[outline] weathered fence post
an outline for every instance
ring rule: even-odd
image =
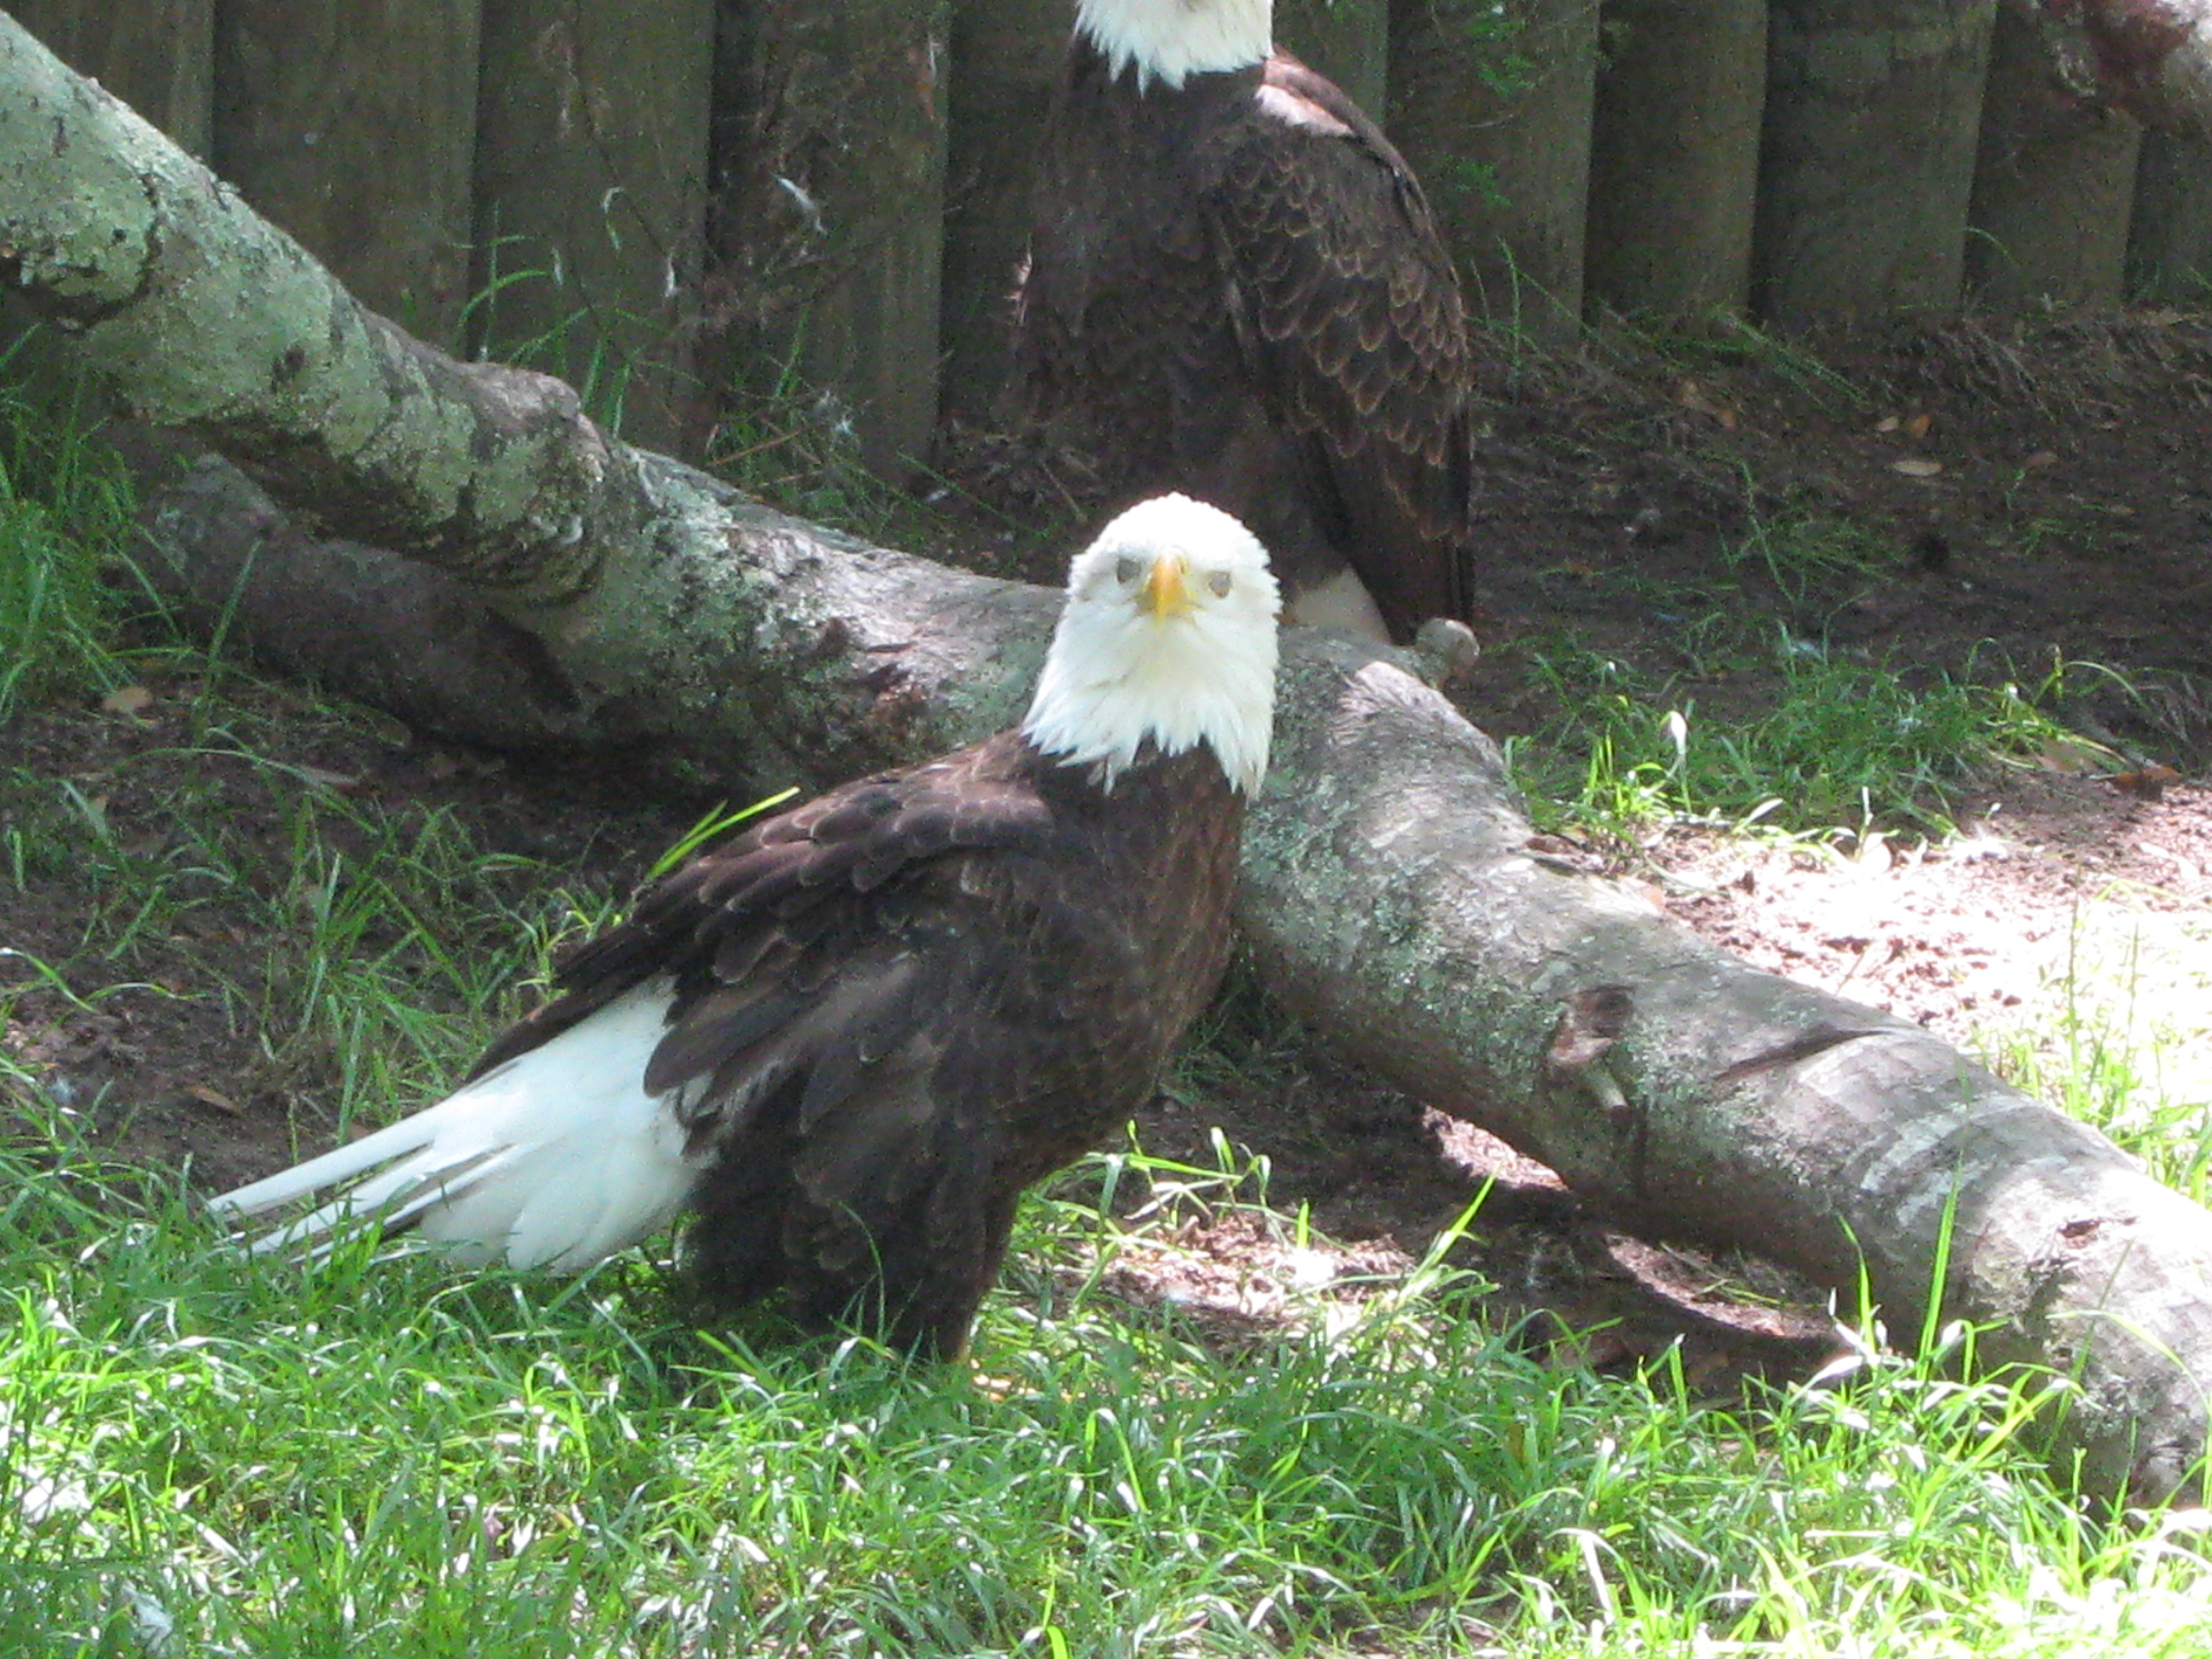
[[[2147,301],[2202,305],[2212,298],[2212,139],[2152,131],[2146,134],[2138,165],[2127,253],[2127,279],[2130,296]]]
[[[2000,7],[1995,27],[1970,216],[1966,276],[1970,289],[1988,304],[2012,308],[2042,298],[2067,304],[2112,307],[2120,302],[2131,200],[2142,128],[2127,114],[2087,107],[2063,86],[2035,27],[2008,7]]]
[[[1679,316],[1723,308],[1741,310],[1748,302],[1761,116],[1765,94],[1766,0],[1605,0],[1601,18],[1603,58],[1596,85],[1585,265],[1588,297],[1622,312]]]
[[[1423,180],[1443,231],[1467,276],[1469,306],[1480,315],[1553,339],[1572,333],[1579,313],[1598,20],[1598,0],[1391,0],[1387,129]]]
[[[1274,40],[1279,49],[1287,51],[1340,86],[1371,117],[1381,123],[1385,115],[1389,57],[1389,0],[1278,0],[1274,7]]]
[[[764,0],[726,9],[722,101],[739,134],[722,143],[714,254],[722,279],[734,285],[738,337],[752,332],[759,357],[793,368],[799,382],[836,400],[836,422],[849,422],[869,469],[895,480],[927,452],[935,427],[946,157],[950,0]]]
[[[14,0],[9,9],[21,24],[73,70],[98,82],[185,149],[204,159],[210,153],[213,131],[214,0]]]
[[[1770,0],[1768,82],[1753,256],[1753,302],[1765,317],[1789,325],[1904,307],[1951,307],[1960,298],[1966,222],[1995,0]]]
[[[473,343],[489,356],[515,356],[572,380],[601,415],[619,411],[622,436],[650,447],[676,449],[698,394],[680,321],[696,284],[702,244],[714,9],[712,0],[616,8],[570,0],[483,0],[476,201]]]
[[[477,91],[478,0],[410,0],[409,3],[364,7],[349,0],[226,0],[216,9],[214,165],[261,213],[295,237],[368,306],[441,347],[457,346],[470,283],[471,198]]]
[[[987,419],[1010,368],[1011,296],[1026,243],[1036,161],[1071,33],[1073,8],[1068,0],[957,0],[953,15],[941,323],[944,365],[939,398],[946,410],[972,419]]]

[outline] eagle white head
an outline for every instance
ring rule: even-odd
[[[1140,92],[1156,79],[1171,88],[1180,88],[1188,75],[1241,69],[1265,60],[1273,50],[1272,0],[1078,0],[1077,27],[1104,54],[1116,76],[1134,63]]]
[[[1106,786],[1133,763],[1146,738],[1167,756],[1209,744],[1232,786],[1249,795],[1266,773],[1272,726],[1279,596],[1265,549],[1243,524],[1224,512],[1176,493],[1146,501],[1117,516],[1072,564],[1065,602],[1023,732],[1041,751],[1072,764],[1099,763]]]

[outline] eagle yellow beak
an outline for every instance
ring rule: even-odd
[[[1165,552],[1156,559],[1139,597],[1139,607],[1155,617],[1164,620],[1188,615],[1196,608],[1188,584],[1188,566],[1182,556]]]

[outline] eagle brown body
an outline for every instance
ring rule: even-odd
[[[479,1074],[520,1055],[649,980],[673,981],[666,1029],[645,1071],[648,1092],[670,1091],[699,1176],[686,1246],[690,1271],[707,1298],[734,1306],[781,1292],[802,1320],[822,1323],[871,1296],[898,1341],[944,1352],[957,1350],[1003,1255],[1018,1198],[1029,1184],[1100,1144],[1148,1100],[1173,1047],[1217,986],[1226,961],[1242,807],[1210,750],[1144,757],[1106,794],[1085,769],[1050,762],[1012,731],[929,765],[855,781],[764,823],[660,883],[624,925],[586,945],[560,972],[561,998],[502,1037],[477,1066]]]
[[[1337,87],[1286,54],[1168,84],[1110,59],[1079,29],[1046,142],[1016,323],[1018,394],[1030,416],[1060,424],[1100,461],[1115,500],[1165,487],[1183,490],[1238,516],[1268,547],[1291,605],[1351,566],[1400,640],[1431,616],[1468,617],[1468,545],[1472,470],[1471,356],[1456,279],[1415,177],[1379,130]]]
[[[1264,549],[1233,519],[1194,500],[1169,495],[1125,512],[1072,562],[1066,598],[1023,726],[933,762],[859,780],[762,823],[657,883],[625,922],[586,944],[560,969],[555,1000],[496,1041],[460,1089],[413,1116],[214,1200],[219,1209],[249,1216],[315,1198],[318,1206],[257,1240],[256,1249],[319,1250],[356,1215],[445,1244],[462,1261],[579,1272],[689,1214],[684,1259],[705,1301],[732,1305],[771,1298],[811,1325],[854,1313],[920,1352],[956,1352],[1000,1262],[1022,1190],[1109,1136],[1148,1099],[1171,1052],[1224,971],[1243,805],[1264,777],[1271,732],[1279,596]]]

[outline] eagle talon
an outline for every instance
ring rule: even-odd
[[[1481,654],[1481,646],[1471,629],[1465,623],[1449,617],[1432,617],[1420,626],[1410,651],[1416,673],[1433,689],[1444,690],[1471,674]]]

